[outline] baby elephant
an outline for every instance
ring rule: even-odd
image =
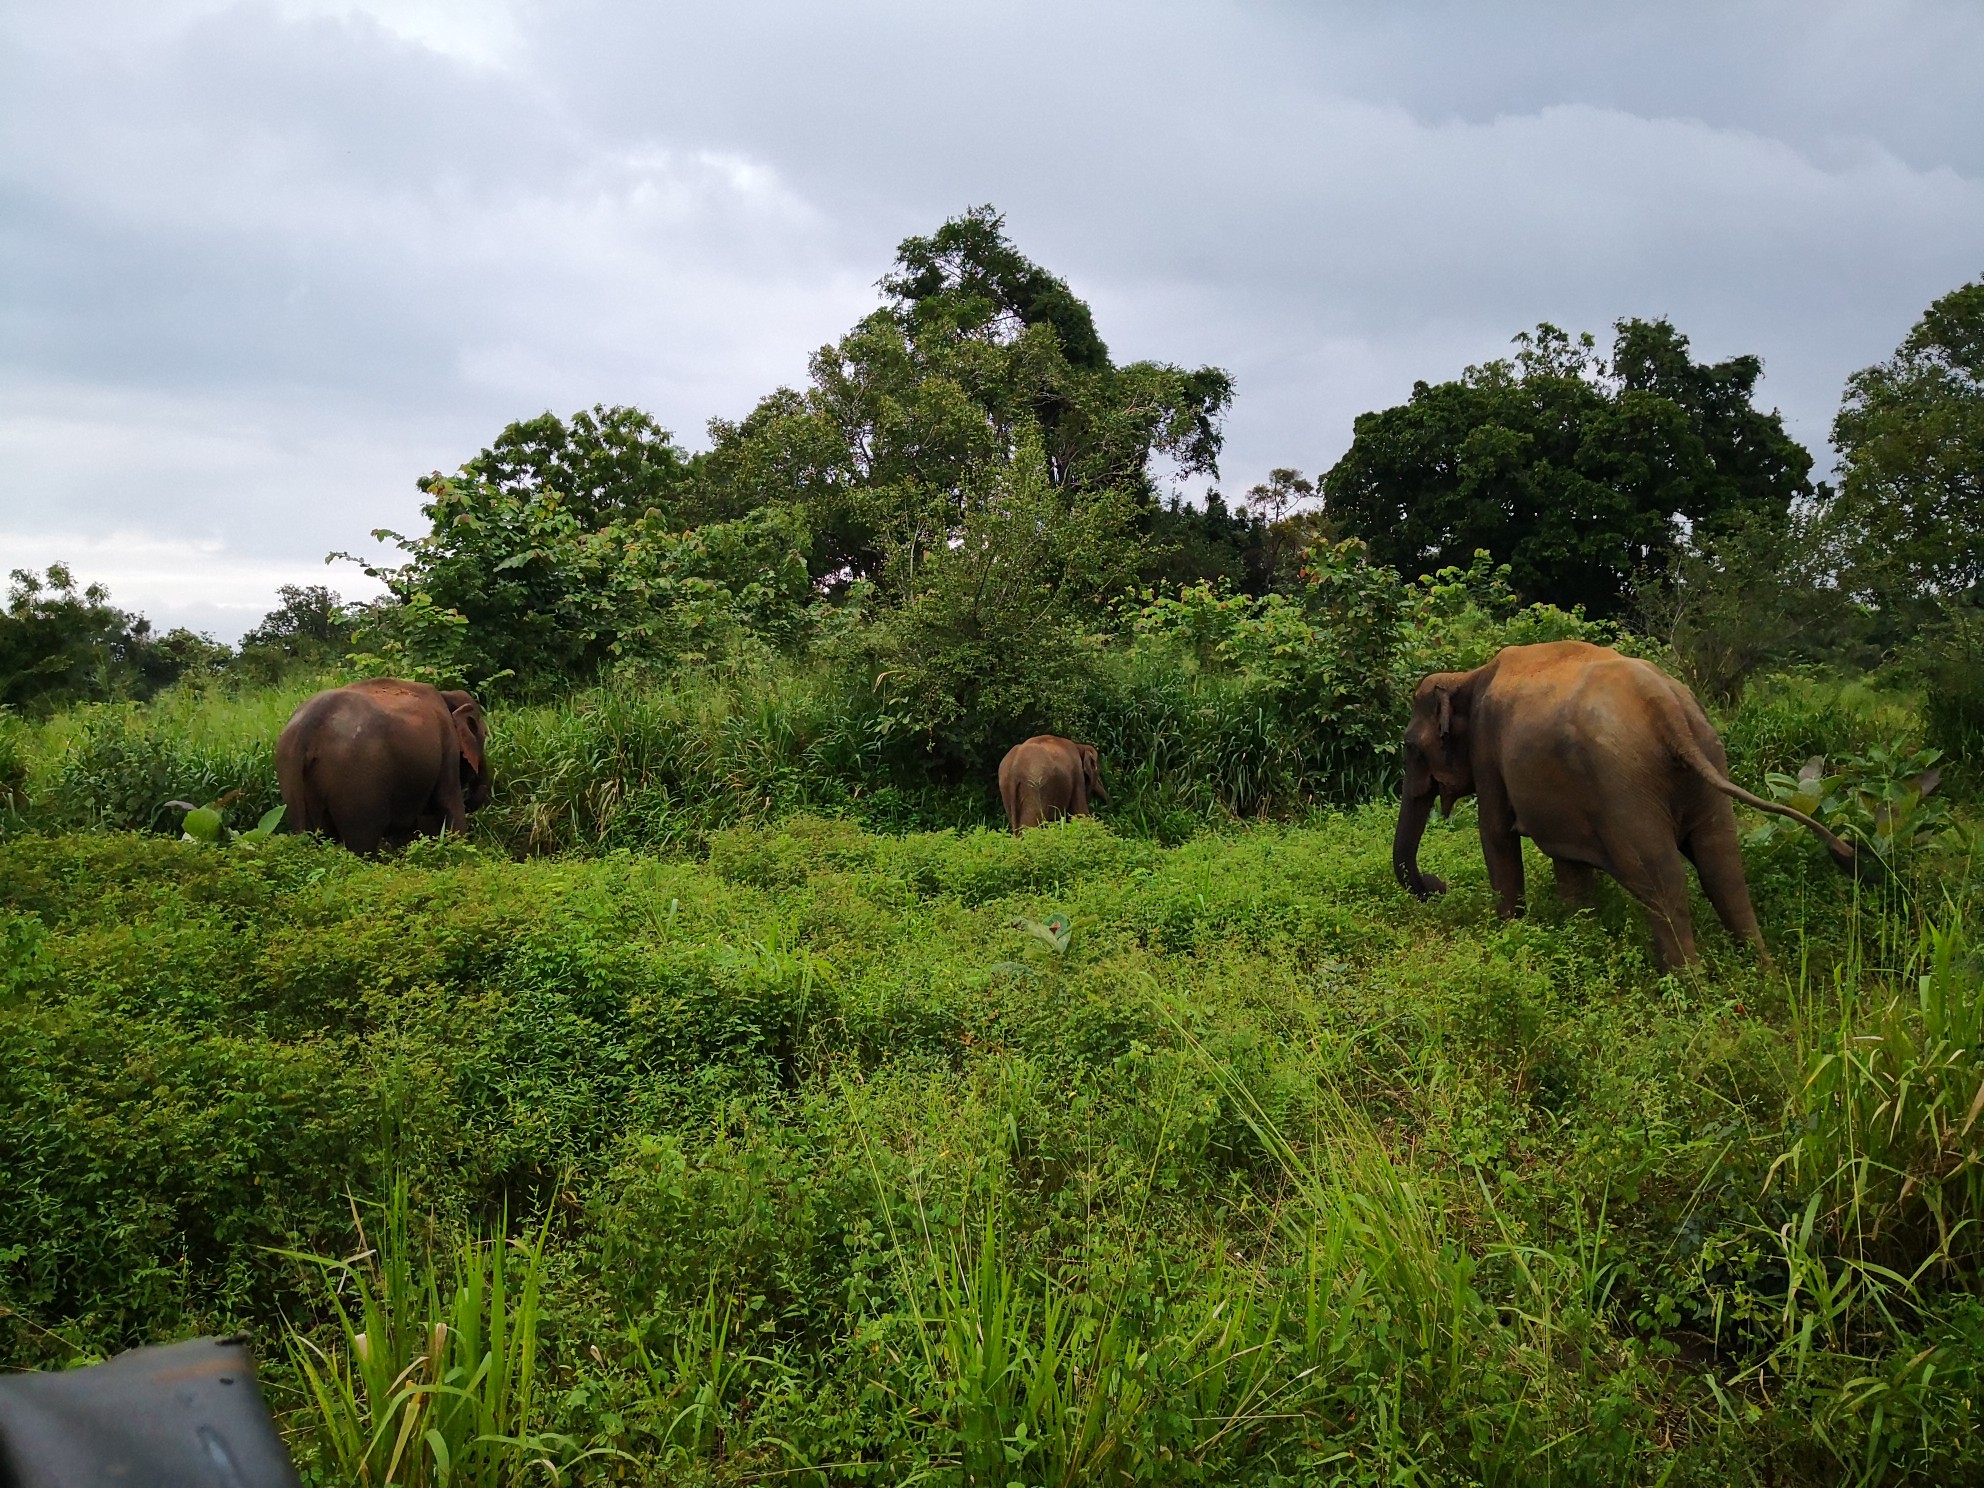
[[[281,790],[292,829],[331,836],[356,853],[372,853],[383,843],[401,847],[417,834],[466,831],[467,815],[490,799],[490,781],[485,752],[487,728],[481,708],[470,694],[397,679],[375,679],[321,692],[300,705],[278,739],[275,757]]]
[[[1098,752],[1094,747],[1051,735],[1039,735],[1014,746],[1002,760],[998,774],[1001,795],[1013,835],[1039,823],[1074,815],[1090,815],[1090,795],[1105,802],[1109,799],[1100,781]]]

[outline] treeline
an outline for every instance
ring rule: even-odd
[[[1349,583],[1407,613],[1415,576],[1467,571],[1508,591],[1489,606],[1548,605],[1570,624],[1630,629],[1711,699],[1731,704],[1758,671],[1800,662],[1866,667],[1898,658],[1926,678],[1940,734],[1960,748],[1984,726],[1979,600],[1984,586],[1984,282],[1938,299],[1889,361],[1854,375],[1833,431],[1839,482],[1814,482],[1811,457],[1754,398],[1762,364],[1752,355],[1703,364],[1667,321],[1619,321],[1609,351],[1547,325],[1517,337],[1515,355],[1415,389],[1404,405],[1359,417],[1349,451],[1316,480],[1283,468],[1231,505],[1216,491],[1188,506],[1172,483],[1216,476],[1233,382],[1220,368],[1116,361],[1068,284],[1020,254],[988,207],[902,243],[879,309],[811,358],[804,386],[775,390],[739,421],[713,420],[708,450],[693,455],[640,409],[610,407],[516,422],[455,472],[422,477],[424,534],[374,533],[398,558],[364,565],[388,590],[381,603],[346,607],[327,588],[293,588],[235,654],[182,631],[160,638],[63,574],[18,575],[0,639],[0,701],[30,711],[90,698],[141,697],[188,674],[279,675],[326,666],[426,677],[513,702],[797,658],[875,716],[878,737],[949,774],[976,769],[1026,729],[1073,726],[1105,657],[1177,631],[1192,666],[1258,675],[1325,664],[1294,661],[1302,627],[1327,629]]]

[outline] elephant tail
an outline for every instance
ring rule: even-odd
[[[1811,816],[1781,803],[1765,800],[1731,781],[1710,762],[1683,717],[1672,745],[1676,756],[1714,788],[1732,799],[1760,811],[1795,821],[1809,830],[1823,843],[1836,866],[1846,873],[1857,875],[1872,870],[1869,876],[1879,872],[1878,861],[1861,856],[1855,849]]]

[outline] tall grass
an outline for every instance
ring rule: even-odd
[[[934,1467],[972,1488],[1001,1488],[1016,1481],[1062,1488],[1097,1482],[1221,1481],[1243,1445],[1262,1429],[1300,1420],[1311,1399],[1313,1369],[1289,1368],[1281,1303],[1264,1269],[1235,1262],[1215,1240],[1188,1275],[1154,1274],[1111,1246],[1094,1247],[1074,1258],[1027,1260],[1003,1184],[994,1181],[976,1224],[933,1225],[919,1197],[910,1234],[890,1222],[890,1254],[913,1330],[912,1374],[923,1402]],[[893,1207],[875,1155],[879,1136],[860,1096],[846,1083],[878,1202],[886,1215]],[[1124,1197],[1139,1208],[1151,1198],[1152,1172]],[[1167,1127],[1176,1112],[1175,1087],[1159,1122]],[[961,1186],[967,1197],[977,1185],[968,1174]]]
[[[219,802],[230,824],[248,826],[280,800],[274,764],[274,742],[295,706],[317,689],[321,679],[303,678],[274,687],[232,691],[211,684],[174,686],[148,703],[90,704],[73,708],[37,725],[14,724],[7,741],[14,756],[16,825],[49,830],[103,828],[177,833],[181,815],[170,801]]]
[[[360,1250],[349,1259],[294,1255],[322,1272],[336,1337],[325,1345],[298,1327],[288,1333],[289,1357],[305,1385],[313,1411],[299,1442],[302,1457],[331,1472],[331,1481],[377,1488],[425,1488],[437,1485],[507,1488],[541,1472],[555,1483],[573,1463],[592,1455],[570,1439],[542,1429],[540,1310],[546,1226],[521,1239],[457,1239],[439,1261],[432,1245],[416,1244],[405,1182],[395,1182],[370,1236],[354,1205]]]
[[[1839,973],[1832,1017],[1818,1020],[1809,996],[1799,1028],[1802,1071],[1796,1141],[1782,1159],[1790,1181],[1809,1191],[1844,1253],[1859,1262],[1888,1261],[1912,1271],[1928,1263],[1974,1271],[1984,1259],[1984,970],[1960,908],[1925,927],[1893,985]]]
[[[1368,1117],[1324,1078],[1313,1111],[1315,1129],[1304,1142],[1290,1136],[1231,1064],[1210,1053],[1173,1009],[1165,1010],[1174,1030],[1226,1091],[1279,1170],[1289,1192],[1276,1217],[1284,1242],[1304,1263],[1302,1285],[1288,1313],[1302,1342],[1301,1360],[1329,1386],[1332,1402],[1364,1423],[1358,1434],[1380,1481],[1415,1482],[1459,1478],[1509,1484],[1582,1477],[1596,1462],[1619,1474],[1651,1447],[1642,1434],[1657,1387],[1637,1372],[1609,1314],[1613,1272],[1605,1257],[1603,1208],[1567,1252],[1526,1243],[1479,1179],[1471,1190],[1400,1162]]]
[[[1846,680],[1807,674],[1786,674],[1762,679],[1747,689],[1739,706],[1717,719],[1734,777],[1756,789],[1767,772],[1795,773],[1814,754],[1836,758],[1865,754],[1873,745],[1899,742],[1912,749],[1921,745],[1924,729],[1912,695],[1875,687],[1866,679]]]
[[[966,760],[945,739],[911,734],[860,672],[826,661],[763,656],[745,662],[614,680],[549,702],[500,705],[492,710],[495,798],[474,823],[481,840],[516,854],[697,847],[722,827],[809,810],[844,815],[882,832],[1002,824],[994,783],[996,759]],[[1041,700],[1050,727],[1098,744],[1111,800],[1102,810],[1123,831],[1176,843],[1210,820],[1301,816],[1318,806],[1344,806],[1391,790],[1397,765],[1392,749],[1320,724],[1294,699],[1248,673],[1202,669],[1167,647],[1136,645],[1094,656],[1064,698]],[[147,703],[79,707],[36,726],[13,722],[0,737],[0,795],[12,826],[177,831],[169,800],[225,801],[239,824],[253,821],[277,801],[273,743],[296,704],[333,676],[256,689],[182,685]],[[1756,786],[1766,770],[1794,770],[1811,755],[1847,756],[1882,740],[1913,742],[1921,729],[1903,700],[1861,685],[1788,677],[1756,686],[1723,725],[1736,775]]]

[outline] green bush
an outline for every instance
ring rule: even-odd
[[[1813,674],[1789,674],[1770,678],[1747,689],[1737,709],[1718,718],[1718,725],[1735,779],[1755,790],[1768,772],[1794,774],[1813,756],[1836,758],[1863,755],[1877,744],[1915,747],[1922,737],[1921,724],[1904,700],[1860,682],[1846,682]]]
[[[1493,925],[1478,847],[1464,821],[1434,826],[1424,852],[1454,892],[1421,906],[1390,879],[1390,812],[1380,806],[1306,825],[1207,832],[1174,849],[1078,820],[1012,838],[997,830],[877,836],[845,818],[803,815],[710,830],[706,862],[620,853],[517,863],[459,842],[376,863],[294,837],[242,854],[142,834],[27,835],[0,844],[8,973],[0,996],[0,1345],[10,1363],[42,1363],[209,1327],[254,1331],[305,1461],[357,1461],[366,1424],[439,1406],[427,1386],[478,1357],[467,1319],[522,1315],[493,1301],[482,1234],[532,1235],[534,1401],[515,1428],[580,1481],[634,1471],[731,1483],[810,1464],[855,1463],[880,1482],[985,1469],[1221,1482],[1362,1462],[1375,1474],[1553,1482],[1930,1469],[1941,1448],[1883,1423],[1952,1421],[1975,1370],[1963,1282],[1978,1201],[1965,1162],[1973,969],[1953,930],[1937,943],[1926,1002],[1855,947],[1889,944],[1881,906],[1760,892],[1767,935],[1810,968],[1795,1013],[1738,948],[1708,936],[1711,978],[1659,978],[1629,911]],[[381,1310],[337,1312],[321,1268],[293,1257],[347,1253],[352,1213],[403,1184],[411,1223],[386,1249],[413,1283],[364,1272]],[[418,1387],[395,1407],[354,1361],[374,1349]],[[1828,1256],[1916,1270],[1904,1291]],[[1880,1380],[1887,1417],[1850,1405],[1852,1380]],[[1710,1411],[1709,1369],[1740,1415]]]
[[[1917,648],[1916,667],[1922,679],[1924,699],[1923,714],[1928,742],[1973,772],[1984,765],[1984,621],[1972,607],[1951,606]]]
[[[193,744],[168,723],[125,708],[105,708],[89,714],[52,768],[35,816],[50,825],[69,828],[102,827],[125,830],[178,832],[182,812],[170,802],[218,803],[230,823],[248,828],[281,801],[274,765],[274,738],[215,745]]]

